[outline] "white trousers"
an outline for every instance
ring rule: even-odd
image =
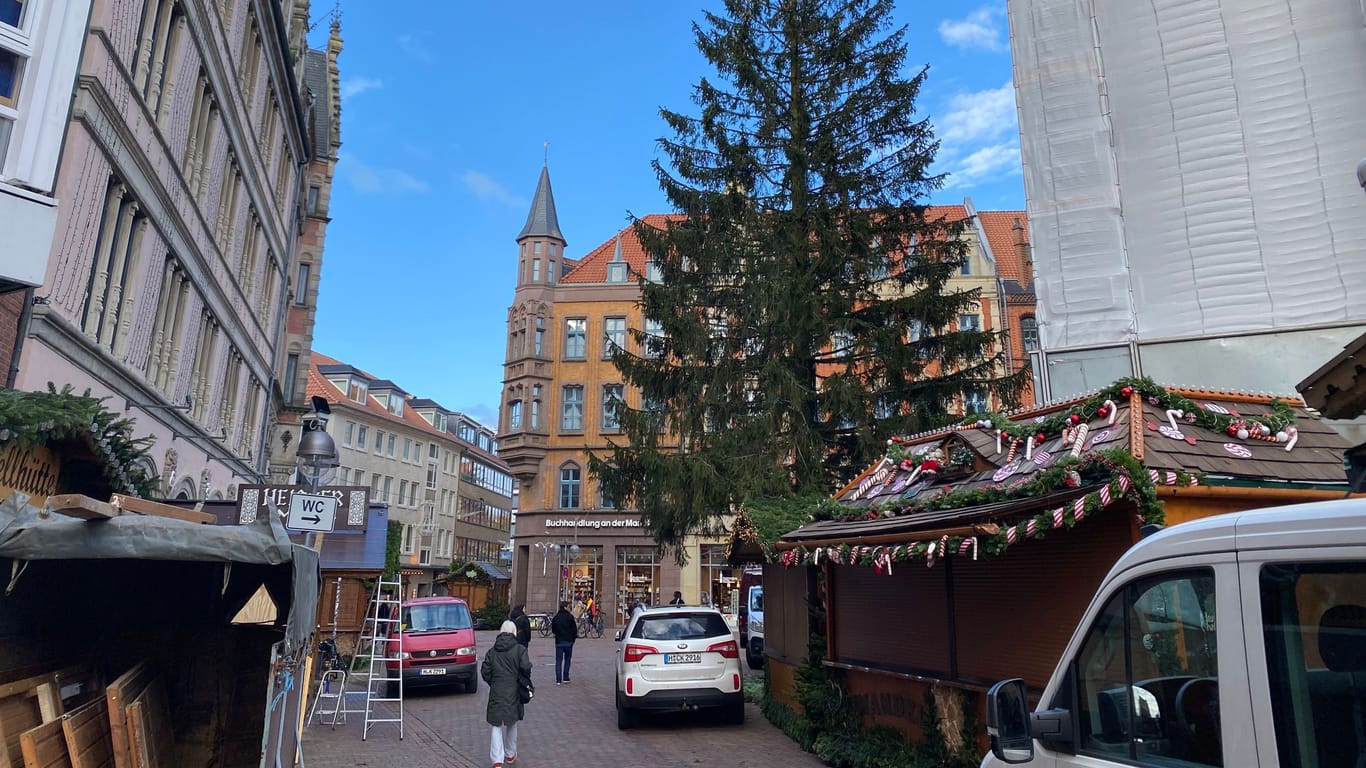
[[[504,763],[506,758],[515,756],[517,752],[518,730],[519,722],[515,722],[510,725],[491,725],[491,746],[490,755],[491,763],[498,764]]]

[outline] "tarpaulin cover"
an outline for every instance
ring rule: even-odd
[[[1366,12],[1357,0],[1156,0],[1147,3],[1100,0],[1010,0],[1009,9],[1024,172],[1037,281],[1041,337],[1046,350],[1356,322],[1366,316],[1366,215],[1354,168],[1366,154],[1366,103],[1362,87],[1366,63]]]
[[[0,501],[0,558],[18,561],[128,559],[278,566],[292,570],[286,636],[294,648],[301,647],[314,629],[320,580],[317,551],[291,543],[275,516],[263,516],[251,525],[222,526],[198,524],[166,517],[126,514],[107,519],[84,520],[40,509],[19,501],[18,494]]]

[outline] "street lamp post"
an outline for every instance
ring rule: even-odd
[[[334,438],[325,430],[331,409],[324,398],[313,396],[312,401],[316,412],[302,422],[302,433],[295,452],[298,479],[308,488],[310,493],[316,493],[319,488],[331,482],[339,465],[339,460]],[[320,549],[323,533],[315,532],[311,544],[313,548]]]
[[[571,577],[567,569],[567,563],[573,562],[577,557],[580,551],[580,546],[575,542],[562,541],[552,543],[538,542],[534,545],[543,551],[543,575],[545,571],[544,565],[548,560],[549,553],[553,552],[557,554],[557,563],[559,570],[556,577],[556,585],[558,594],[556,608],[559,602],[569,598]]]

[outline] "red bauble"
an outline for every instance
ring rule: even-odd
[[[1132,396],[1134,391],[1133,387],[1129,386],[1125,386],[1120,391],[1122,396],[1127,398]]]
[[[1038,443],[1041,443],[1045,442],[1047,438],[1045,434],[1041,432],[1036,435],[1035,438]]]
[[[1097,412],[1100,417],[1104,417],[1108,416],[1109,410],[1107,406],[1101,406]]]
[[[922,472],[935,472],[939,470],[940,466],[939,460],[931,459],[926,459],[919,465]]]
[[[1080,423],[1081,417],[1077,414],[1072,414],[1069,418],[1070,422],[1074,425]]]
[[[1231,436],[1236,436],[1238,430],[1236,425],[1230,424],[1227,429],[1227,433]]]

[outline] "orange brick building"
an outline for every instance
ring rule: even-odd
[[[611,623],[620,620],[637,600],[659,605],[680,590],[688,603],[711,602],[726,610],[738,596],[738,572],[725,562],[725,538],[696,538],[686,543],[688,565],[679,568],[671,554],[661,554],[633,510],[613,508],[588,471],[588,453],[606,454],[609,439],[622,439],[607,403],[620,396],[632,408],[641,408],[640,394],[627,386],[610,360],[610,341],[640,353],[629,329],[651,331],[638,306],[638,279],[652,277],[646,254],[629,226],[577,259],[569,258],[555,208],[548,170],[543,167],[527,222],[517,237],[517,284],[510,310],[498,452],[521,485],[514,539],[513,602],[525,602],[531,612],[553,609],[558,598],[596,597]],[[1027,274],[1027,247],[1013,241],[1012,221],[1024,219],[1023,211],[977,213],[969,200],[962,205],[934,207],[929,216],[973,220],[964,233],[973,243],[968,261],[952,287],[975,287],[981,292],[976,306],[960,315],[960,322],[995,330],[1006,317],[1016,338],[1019,321],[1034,310],[1018,302],[1020,277]],[[644,221],[662,226],[666,215],[651,214]],[[980,403],[980,411],[1016,404]],[[1026,355],[1011,355],[1012,366],[1024,365]]]

